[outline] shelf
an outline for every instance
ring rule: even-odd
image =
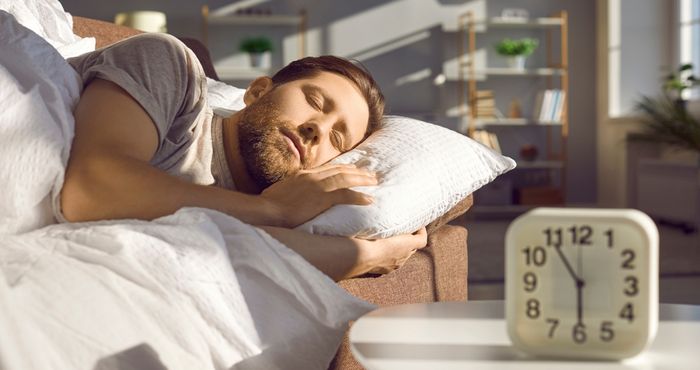
[[[530,68],[526,69],[506,68],[496,68],[475,69],[474,74],[475,80],[483,80],[490,76],[528,77],[553,76],[566,76],[566,70],[561,68]],[[446,81],[459,81],[459,77],[456,70],[444,71]],[[464,72],[464,78],[469,79],[469,72],[465,67]]]
[[[560,169],[564,167],[564,162],[556,160],[543,160],[529,161],[519,160],[515,169]]]
[[[270,69],[262,68],[240,67],[214,66],[217,74],[221,80],[252,80],[258,77],[270,75]]]
[[[477,20],[476,25],[485,25],[489,27],[500,28],[539,28],[558,27],[563,24],[562,18],[556,17],[543,17],[531,19],[510,19],[497,17],[486,20],[478,21]]]
[[[299,49],[299,58],[306,56],[306,40],[307,18],[306,11],[302,8],[298,14],[246,14],[252,4],[248,1],[242,2],[235,2],[210,11],[209,5],[201,5],[202,25],[202,40],[205,46],[209,47],[209,39],[210,27],[215,25],[222,26],[236,27],[253,26],[271,27],[278,26],[292,26],[296,28],[296,37],[298,41]],[[254,75],[260,75],[257,73],[243,72],[245,73],[234,72],[231,78],[240,78],[249,79]],[[216,32],[222,32],[221,28],[226,28],[221,26]],[[289,60],[283,55],[284,60]]]
[[[566,73],[564,69],[558,68],[538,68],[526,69],[504,68],[488,68],[484,69],[479,69],[475,70],[475,75],[491,75],[514,76],[544,76],[563,75]]]
[[[475,26],[483,28],[483,27],[500,28],[543,28],[558,27],[563,24],[562,18],[556,17],[544,17],[529,19],[510,19],[497,17],[494,18],[478,20],[474,22]],[[444,32],[459,32],[460,30],[458,24],[456,23],[444,24],[442,28]]]
[[[264,25],[272,26],[277,25],[281,26],[288,25],[300,25],[304,17],[300,16],[278,15],[210,15],[208,18],[208,23],[214,25],[214,24],[237,25],[257,25],[266,26]]]
[[[559,121],[544,121],[536,120],[525,118],[507,118],[497,119],[499,118],[489,119],[477,118],[475,122],[477,127],[492,126],[559,126],[563,123]]]

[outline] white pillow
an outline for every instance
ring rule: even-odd
[[[352,164],[377,172],[380,185],[371,187],[357,187],[355,190],[374,196],[374,204],[367,206],[337,205],[297,228],[315,234],[353,236],[368,238],[382,238],[413,232],[425,226],[445,213],[470,194],[516,166],[511,158],[503,156],[467,137],[454,131],[433,124],[398,116],[386,116],[381,127],[355,149],[340,156],[331,162],[339,164]]]

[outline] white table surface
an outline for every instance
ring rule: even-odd
[[[446,302],[404,305],[382,308],[367,314],[354,323],[349,334],[353,355],[368,370],[391,370],[433,369],[440,370],[465,369],[586,369],[606,370],[613,369],[665,369],[669,370],[700,369],[700,306],[668,304],[661,304],[658,332],[652,346],[636,357],[619,362],[548,360],[530,357],[515,350],[508,337],[504,315],[503,301],[473,301],[469,302]]]

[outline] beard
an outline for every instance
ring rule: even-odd
[[[281,130],[286,128],[290,132],[297,132],[292,124],[281,119],[270,94],[266,94],[245,109],[240,119],[238,132],[240,153],[245,164],[248,173],[252,179],[260,188],[264,189],[288,176],[298,171],[302,167],[297,162],[295,156],[285,140]]]

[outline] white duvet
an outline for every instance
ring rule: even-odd
[[[72,110],[81,92],[77,75],[49,43],[17,23],[11,15],[0,10],[0,204],[0,369],[325,369],[329,364],[349,322],[373,307],[351,296],[302,258],[260,230],[221,213],[203,209],[189,208],[151,222],[123,221],[53,225],[50,200],[59,192],[73,134]]]

